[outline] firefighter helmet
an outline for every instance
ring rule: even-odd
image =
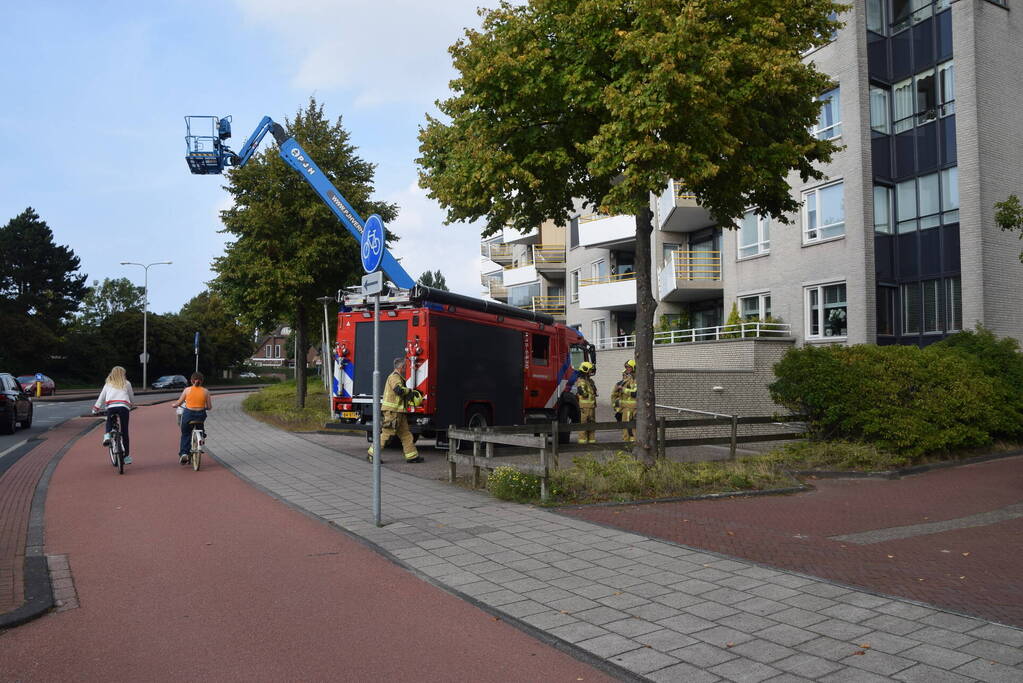
[[[627,361],[626,360],[625,367],[627,370],[635,370],[636,365],[635,360],[631,359]]]
[[[410,398],[408,402],[411,407],[419,407],[422,405],[424,398],[423,394],[419,390],[415,389],[411,391]]]
[[[585,361],[580,364],[579,369],[580,372],[588,374],[594,371],[594,366],[590,361]]]

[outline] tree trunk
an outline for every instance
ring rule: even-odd
[[[306,366],[306,360],[308,313],[304,304],[299,302],[296,313],[295,357],[296,363],[296,406],[300,409],[304,409],[307,391]]]
[[[651,240],[652,230],[652,211],[646,207],[636,215],[635,269],[636,273],[636,294],[637,300],[635,338],[636,342],[635,351],[637,394],[636,399],[636,424],[634,454],[645,463],[653,464],[656,457],[656,419],[653,356],[653,321],[656,304],[652,292]]]

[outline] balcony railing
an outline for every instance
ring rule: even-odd
[[[791,336],[791,326],[785,323],[753,322],[729,325],[654,332],[654,344],[667,344],[722,340],[727,339],[785,337]],[[598,339],[593,342],[597,349],[626,348],[636,346],[636,336],[628,335]]]
[[[674,267],[674,275],[677,280],[721,280],[721,256],[720,251],[688,251],[678,250],[671,253]]]
[[[594,285],[628,281],[632,281],[636,279],[636,274],[633,270],[629,272],[620,274],[606,275],[594,278],[586,278],[580,280],[580,286],[589,286]]]
[[[497,263],[505,263],[513,258],[513,252],[512,245],[501,243],[481,243],[481,254],[485,257]]]
[[[531,310],[535,312],[539,312],[563,316],[566,310],[566,301],[564,296],[533,296],[532,301]]]
[[[564,244],[538,244],[531,247],[533,261],[536,265],[553,264],[564,264],[566,261],[566,250]]]

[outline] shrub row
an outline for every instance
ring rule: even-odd
[[[912,457],[991,444],[996,439],[1020,439],[1023,435],[1023,356],[1015,339],[1001,339],[979,326],[976,331],[964,331],[925,348],[913,346],[809,346],[790,350],[775,367],[776,382],[769,387],[774,401],[808,417],[811,431],[820,438],[858,440],[876,444],[881,448]]]

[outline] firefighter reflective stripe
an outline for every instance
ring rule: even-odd
[[[577,394],[580,407],[591,407],[595,405],[596,401],[596,389],[592,380],[588,377],[580,377],[577,384]]]
[[[335,358],[334,375],[332,385],[333,395],[337,397],[344,397],[351,398],[352,396],[354,381],[354,364],[348,360],[340,357],[335,353]]]
[[[637,387],[634,379],[629,378],[622,382],[620,403],[623,408],[627,407],[634,408],[636,404],[636,397]]]
[[[385,411],[400,412],[404,412],[404,401],[399,397],[395,391],[396,387],[404,384],[404,378],[399,374],[395,372],[388,376],[381,401],[381,410]]]

